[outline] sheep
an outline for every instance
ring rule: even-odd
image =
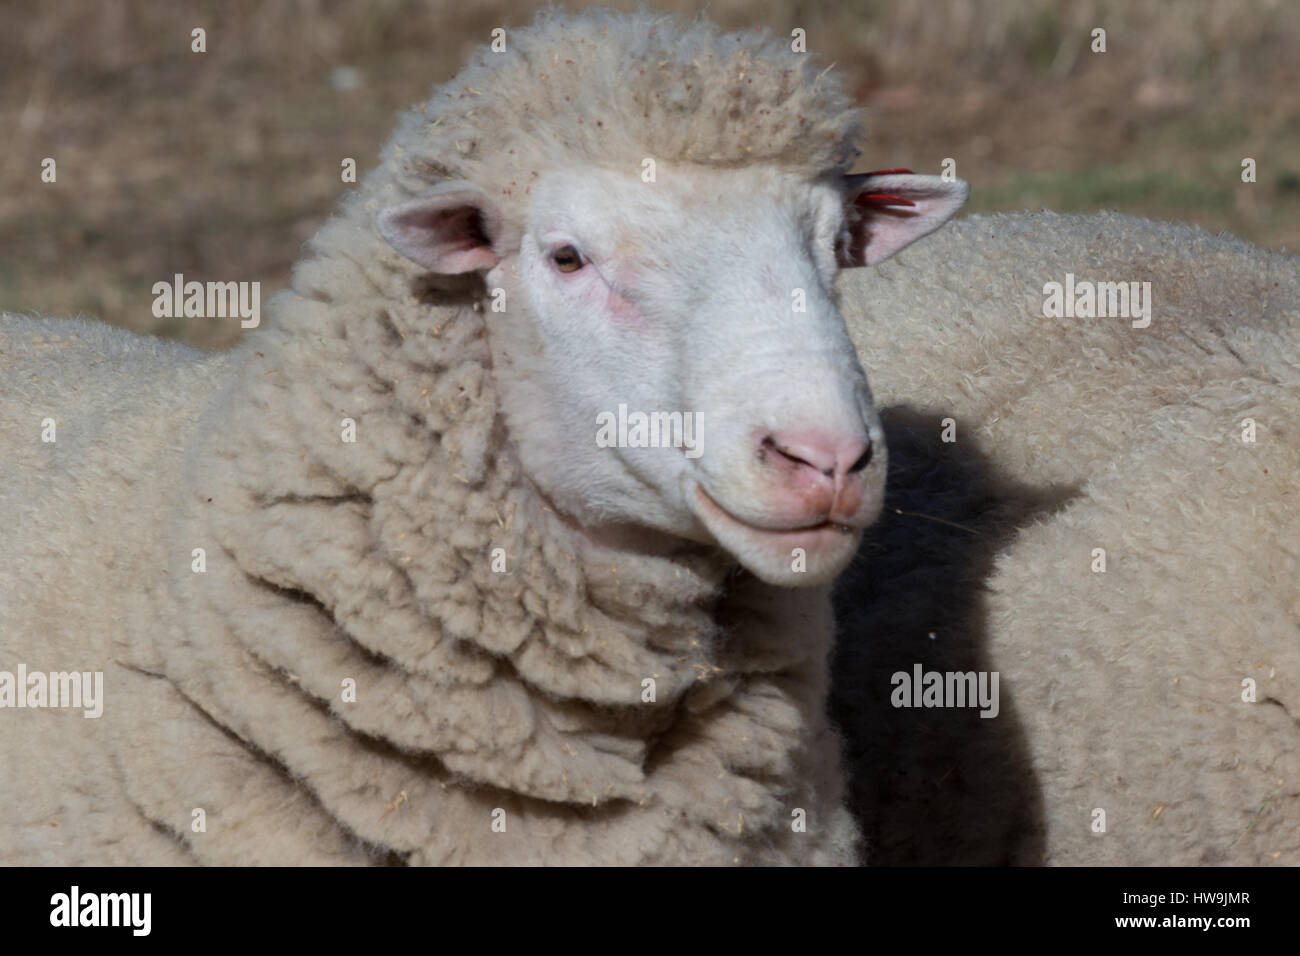
[[[834,77],[779,39],[635,13],[545,13],[403,115],[378,164],[321,229],[257,327],[231,352],[210,355],[78,321],[6,316],[0,324],[0,524],[7,538],[0,562],[0,861],[62,864],[855,863],[861,840],[844,798],[839,736],[826,715],[831,584],[880,510],[887,461],[867,382],[831,291],[838,267],[874,264],[942,225],[966,199],[965,183],[902,173],[850,176],[862,119]],[[94,720],[69,707],[71,691],[100,697]],[[75,674],[102,675],[102,695],[74,681]]]
[[[841,305],[882,411],[892,461],[884,515],[837,586],[838,644],[833,708],[849,739],[853,797],[875,863],[1300,864],[1300,500],[1300,284],[1295,257],[1262,251],[1232,237],[1112,214],[978,215],[955,223],[880,268],[845,272]],[[919,710],[891,706],[891,677],[922,671],[1000,673],[1001,713],[993,720],[968,710]],[[1060,301],[1067,285],[1081,298],[1098,282],[1136,283],[1145,305],[1128,316],[1070,317]]]
[[[1297,285],[1293,261],[1192,230],[1111,216],[975,216],[882,263],[956,212],[966,185],[898,172],[848,178],[861,121],[834,81],[772,40],[595,11],[545,16],[404,116],[380,164],[318,235],[261,327],[232,352],[212,355],[78,321],[6,317],[0,323],[0,527],[0,861],[32,863],[849,863],[864,849],[874,863],[1296,863],[1296,555]],[[1001,675],[997,714],[895,707],[894,676],[922,669]],[[1095,319],[1047,316],[1074,282],[1150,281],[1149,314]],[[627,410],[682,414],[677,449],[601,446],[598,420],[627,438]],[[74,671],[102,674],[75,708],[24,707],[32,671],[46,697]],[[838,732],[823,714],[832,626],[827,584],[853,559],[837,586],[832,711],[847,740],[850,780],[841,779]],[[843,442],[775,440],[800,414],[852,436]],[[739,521],[694,492],[703,474],[756,521]],[[828,528],[794,533],[801,505],[833,515]],[[798,291],[806,311],[775,305]]]

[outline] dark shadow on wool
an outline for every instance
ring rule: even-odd
[[[412,284],[412,290],[418,300],[427,305],[447,307],[460,306],[468,307],[482,301],[486,295],[486,282],[480,273],[471,273],[448,275],[433,273],[425,273],[416,278]]]
[[[892,675],[920,663],[926,671],[992,671],[984,596],[996,552],[1024,525],[1065,505],[1075,489],[1030,489],[1003,478],[964,441],[942,442],[942,414],[898,406],[881,412],[887,438],[889,469],[884,512],[835,586],[836,645],[832,660],[831,715],[845,732],[850,806],[865,832],[864,861],[874,866],[1038,864],[1044,851],[1044,824],[1040,787],[1033,773],[1024,732],[1015,710],[1016,687],[999,683],[1000,716],[981,719],[978,708],[894,708]]]

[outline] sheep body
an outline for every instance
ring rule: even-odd
[[[1300,863],[1300,735],[1300,586],[1297,565],[1300,530],[1300,289],[1295,259],[1192,228],[1119,216],[1041,214],[971,216],[876,269],[844,274],[842,308],[871,378],[890,440],[891,472],[885,517],[864,542],[861,562],[840,581],[837,713],[851,728],[858,805],[879,861],[1162,865]],[[895,711],[888,704],[889,676],[918,662],[937,670],[991,669],[1000,672],[1003,707],[996,720],[950,711]],[[1150,281],[1153,306],[1149,328],[1123,317],[1044,318],[1045,286],[1069,272],[1079,280]],[[942,441],[945,418],[955,426],[955,442]],[[1246,679],[1254,682],[1255,703],[1243,701]],[[1247,418],[1255,422],[1254,443],[1243,441]],[[1105,571],[1096,571],[1097,549],[1105,549]]]
[[[31,709],[4,712],[4,849],[7,859],[48,862],[375,862],[852,862],[857,830],[840,803],[837,739],[820,714],[830,622],[825,591],[795,592],[775,605],[766,589],[728,591],[732,625],[749,643],[723,648],[707,605],[725,565],[705,554],[643,559],[585,544],[530,494],[491,442],[464,430],[453,462],[381,396],[367,359],[381,360],[386,341],[335,343],[327,388],[341,409],[388,439],[396,459],[368,449],[359,456],[320,429],[320,353],[295,343],[288,315],[255,344],[212,357],[99,325],[6,316],[0,341],[10,374],[0,439],[18,454],[2,517],[27,547],[0,568],[6,663],[37,669],[106,672],[104,716]],[[402,370],[412,398],[438,394],[442,408],[420,402],[429,417],[492,403],[481,372],[462,367]],[[439,338],[448,353],[462,359],[483,336],[451,320]],[[639,697],[644,673],[683,713],[646,706]],[[494,545],[504,549],[517,575],[481,576]],[[640,769],[656,732],[661,763],[653,774]],[[357,704],[339,703],[342,678],[358,681]],[[798,808],[818,827],[802,834],[786,822]],[[188,832],[197,808],[217,840]],[[504,675],[499,654],[545,697]],[[797,777],[773,791],[759,781],[778,771]],[[34,439],[47,416],[56,422],[56,442]],[[207,569],[193,571],[194,547],[207,549]],[[505,833],[492,832],[493,813],[504,811]],[[317,456],[341,449],[327,472]],[[808,645],[790,647],[789,633],[808,635]],[[313,420],[318,434],[293,440]]]

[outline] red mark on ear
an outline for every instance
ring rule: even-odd
[[[865,204],[881,206],[915,206],[915,202],[896,196],[882,193],[866,192],[859,195],[855,200],[855,204],[861,205]]]
[[[854,201],[858,205],[889,206],[916,206],[914,202],[894,195],[878,192],[867,191],[858,195]],[[903,174],[912,175],[912,170],[903,168],[871,171],[862,175],[866,177]]]

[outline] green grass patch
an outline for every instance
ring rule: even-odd
[[[1226,178],[1222,187],[1207,186],[1208,177],[1196,177],[1172,170],[1135,171],[1130,168],[1101,166],[1082,170],[1029,174],[979,186],[973,190],[970,211],[987,211],[1019,208],[1034,209],[1046,207],[1059,211],[1086,211],[1111,208],[1160,210],[1174,213],[1226,209],[1232,202],[1232,180]]]

